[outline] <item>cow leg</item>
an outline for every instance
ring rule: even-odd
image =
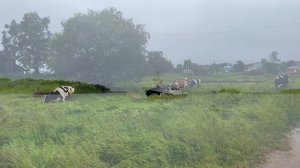
[[[45,95],[44,98],[44,103],[48,103],[49,102],[49,98],[48,95]]]

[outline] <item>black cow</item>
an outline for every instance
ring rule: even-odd
[[[279,88],[287,87],[288,85],[289,79],[289,75],[287,74],[283,75],[277,76],[276,77],[274,81],[276,90],[277,89],[281,89]]]
[[[148,90],[146,90],[146,94],[147,96],[156,95],[160,95],[164,94],[171,95],[175,93],[175,91],[171,89],[171,85],[165,85],[159,84],[157,85],[155,86],[157,87],[154,87]]]

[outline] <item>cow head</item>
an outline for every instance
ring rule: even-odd
[[[72,95],[75,91],[75,89],[73,87],[69,86],[61,86],[63,87],[59,87],[63,89],[63,91],[69,95]]]
[[[69,94],[71,95],[75,92],[75,88],[71,87],[69,89]]]

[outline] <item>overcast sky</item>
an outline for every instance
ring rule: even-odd
[[[266,58],[275,50],[279,52],[279,57],[283,60],[300,60],[300,0],[0,0],[0,31],[4,31],[4,24],[9,24],[13,18],[19,22],[25,13],[33,11],[37,11],[41,17],[49,16],[51,21],[50,29],[53,33],[61,30],[61,21],[70,17],[75,13],[80,12],[85,12],[89,9],[100,10],[110,7],[114,7],[121,11],[126,18],[133,18],[133,21],[138,24],[144,24],[146,31],[150,33],[151,37],[148,43],[148,50],[162,50],[168,59],[172,60],[174,64],[181,63],[185,59],[190,59],[194,62],[201,64],[211,64],[214,60],[218,63],[225,62],[233,62],[241,60],[247,63],[259,61],[263,58]]]

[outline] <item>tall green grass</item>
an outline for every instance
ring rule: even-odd
[[[135,92],[124,94],[75,94],[71,101],[64,103],[55,103],[43,104],[41,98],[36,98],[27,93],[19,94],[0,94],[0,167],[165,167],[229,167],[255,167],[267,150],[281,147],[281,140],[294,124],[299,122],[300,112],[300,94],[281,94],[273,90],[273,85],[269,87],[268,83],[261,83],[253,86],[239,84],[227,85],[205,85],[201,88],[192,89],[188,90],[188,96],[172,98],[168,97],[154,97],[149,99],[141,92]],[[260,89],[265,87],[269,92],[263,94]],[[293,82],[290,87],[295,89]]]

